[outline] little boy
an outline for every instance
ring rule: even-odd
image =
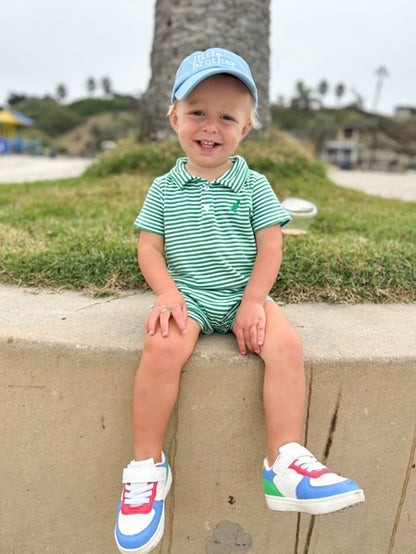
[[[234,332],[242,356],[250,351],[259,355],[265,363],[264,404],[268,450],[263,471],[266,502],[271,510],[305,512],[311,514],[329,513],[364,501],[364,494],[358,485],[331,472],[301,445],[305,400],[305,383],[302,345],[299,336],[283,312],[268,295],[277,277],[282,259],[282,228],[291,218],[280,204],[266,178],[250,169],[243,158],[235,155],[239,144],[256,124],[257,89],[248,65],[240,56],[220,48],[212,48],[204,52],[195,52],[184,60],[177,71],[169,113],[170,122],[186,155],[179,159],[171,171],[154,181],[135,224],[141,231],[138,249],[139,267],[156,296],[156,301],[146,320],[146,339],[134,387],[134,460],[124,469],[122,498],[119,508],[115,533],[117,545],[121,552],[148,553],[156,547],[164,533],[164,503],[172,482],[172,473],[162,448],[169,419],[177,399],[182,368],[193,352],[200,333]]]

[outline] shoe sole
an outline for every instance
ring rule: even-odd
[[[365,501],[364,491],[360,490],[321,499],[305,500],[301,500],[282,497],[277,497],[265,495],[268,508],[274,511],[284,511],[288,512],[292,511],[305,513],[313,515],[321,515],[334,512],[348,508]]]
[[[122,554],[149,554],[153,550],[154,550],[161,540],[163,536],[164,532],[165,518],[165,507],[164,505],[161,518],[157,529],[155,533],[149,542],[135,549],[127,549],[120,546],[117,539],[116,528],[114,534],[117,547]],[[164,494],[164,502],[168,496],[172,483],[172,474],[171,469],[169,472]]]

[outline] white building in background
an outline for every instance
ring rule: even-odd
[[[342,125],[337,131],[335,139],[324,142],[321,153],[321,159],[326,163],[331,163],[343,167],[348,168],[358,165],[362,160],[362,152],[367,148],[362,142],[362,133],[364,129],[368,133],[369,129],[375,125],[375,121],[353,123]]]
[[[360,152],[363,148],[358,144],[352,144],[350,142],[339,140],[335,140],[333,141],[326,141],[324,144],[321,156],[322,161],[343,167],[349,167],[357,165],[360,161]]]
[[[395,109],[395,113],[394,117],[398,120],[401,121],[405,121],[414,118],[416,118],[416,107],[414,106],[397,106]]]

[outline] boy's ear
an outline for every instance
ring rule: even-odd
[[[250,132],[252,128],[252,122],[250,119],[243,128],[241,134],[241,141],[245,139],[248,135]]]
[[[169,114],[169,116],[170,124],[173,130],[177,133],[178,129],[178,117],[175,108],[173,108]]]

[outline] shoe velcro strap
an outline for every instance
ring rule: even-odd
[[[283,475],[292,464],[297,458],[297,456],[292,456],[285,454],[281,454],[276,461],[273,467],[274,472],[278,475]]]
[[[290,451],[280,454],[273,467],[274,470],[277,475],[283,475],[286,471],[299,457],[304,456],[312,456],[310,452],[305,448],[299,445],[296,451],[290,452]]]
[[[144,483],[157,482],[164,481],[166,477],[166,469],[161,467],[145,468],[140,468],[128,467],[123,470],[123,484],[130,483]]]

